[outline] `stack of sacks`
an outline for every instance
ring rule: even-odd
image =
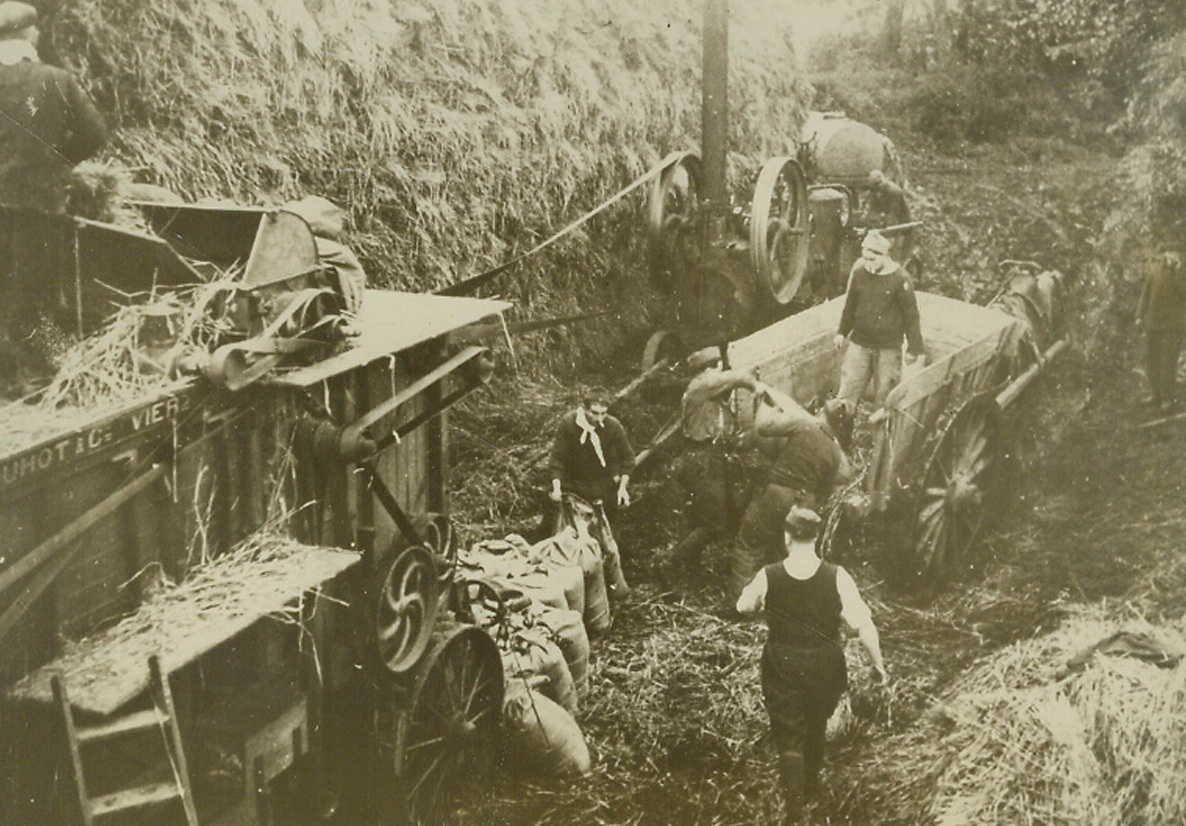
[[[501,540],[483,540],[461,553],[460,560],[468,579],[486,581],[500,591],[516,590],[545,606],[577,612],[584,620],[589,632],[596,634],[608,629],[610,621],[605,579],[598,542],[586,533],[582,536],[576,529],[567,529],[532,546],[515,533]]]

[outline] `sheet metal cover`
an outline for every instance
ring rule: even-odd
[[[367,289],[357,325],[361,332],[348,350],[316,364],[277,375],[270,379],[270,383],[289,386],[305,387],[432,339],[494,315],[502,313],[514,305],[505,301]]]

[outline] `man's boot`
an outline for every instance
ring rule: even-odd
[[[802,754],[798,752],[786,751],[779,754],[779,770],[784,799],[785,812],[784,817],[784,826],[798,826],[802,821],[804,806],[804,763]]]

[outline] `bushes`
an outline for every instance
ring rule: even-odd
[[[1003,67],[948,67],[943,71],[921,77],[916,90],[907,98],[906,105],[914,115],[914,127],[935,141],[948,144],[969,141],[976,143],[995,142],[1022,135],[1049,136],[1071,132],[1073,119],[1065,104],[1050,86],[1032,73],[1019,68]]]

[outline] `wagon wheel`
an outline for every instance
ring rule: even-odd
[[[474,626],[458,626],[439,636],[418,671],[402,749],[395,754],[397,774],[401,777],[409,823],[440,824],[463,793],[481,789],[492,765],[504,692],[503,672],[498,648],[489,635]]]
[[[917,571],[930,579],[939,579],[946,572],[965,562],[968,550],[977,537],[991,508],[1002,466],[1000,411],[993,397],[988,393],[973,398],[961,408],[945,429],[929,461],[924,475],[914,523],[914,550]]]
[[[799,164],[789,156],[769,159],[760,170],[753,196],[750,225],[750,254],[759,282],[768,294],[780,304],[787,304],[795,297],[808,265],[808,196],[806,179]]]
[[[388,570],[379,594],[376,615],[376,641],[380,660],[386,669],[395,674],[404,674],[416,664],[431,640],[437,612],[439,587],[436,565],[431,554],[422,547],[414,546],[405,550],[397,557]]]
[[[700,240],[698,226],[700,195],[701,167],[699,156],[691,152],[679,152],[668,156],[665,170],[654,180],[648,202],[647,242],[652,278],[657,285],[664,289],[670,289],[672,285],[671,272],[691,269],[700,259]]]

